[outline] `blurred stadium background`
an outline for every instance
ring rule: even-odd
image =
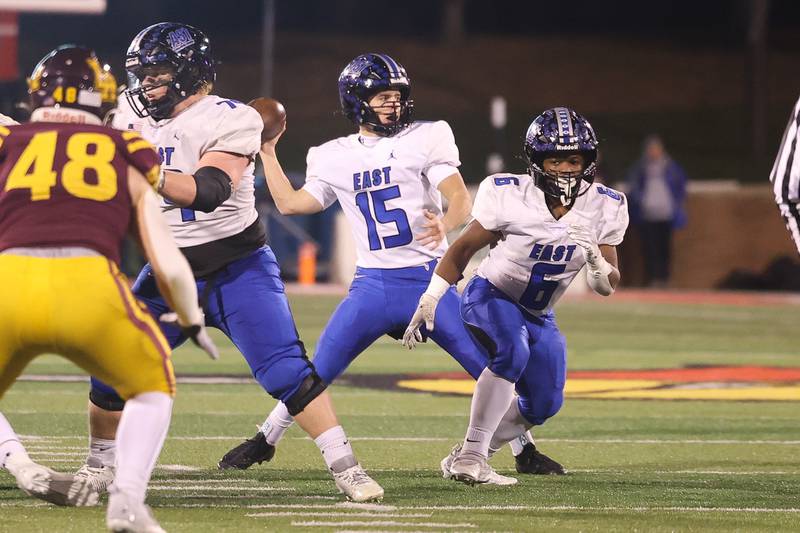
[[[676,0],[657,3],[573,1],[568,7],[554,2],[451,0],[391,2],[383,0],[302,1],[240,0],[230,5],[203,0],[188,3],[175,0],[2,0],[0,6],[25,5],[28,12],[4,12],[0,24],[0,112],[15,115],[14,104],[24,100],[24,79],[41,56],[59,44],[75,41],[94,47],[124,83],[123,56],[130,40],[142,27],[158,21],[177,20],[198,26],[210,36],[218,63],[217,93],[244,101],[266,94],[286,104],[290,126],[279,147],[284,166],[301,184],[307,148],[352,130],[338,112],[336,77],[349,59],[364,51],[379,50],[395,55],[411,72],[417,118],[449,120],[461,152],[465,181],[476,185],[486,174],[490,154],[500,154],[490,170],[524,171],[519,155],[526,126],[541,110],[554,105],[570,105],[589,117],[601,137],[603,181],[623,189],[628,168],[639,158],[644,137],[655,132],[662,136],[669,152],[686,170],[690,179],[688,205],[689,225],[676,234],[672,287],[688,289],[729,288],[800,289],[800,267],[790,259],[797,257],[767,188],[768,175],[785,123],[800,88],[800,5],[790,0]],[[336,210],[312,217],[266,217],[271,239],[288,280],[296,278],[301,235],[309,235],[318,242],[317,280],[348,284],[352,260],[348,231],[336,230]],[[620,252],[626,286],[638,286],[645,281],[638,234],[630,230]],[[490,121],[490,108],[494,99],[502,98],[508,119],[505,128],[495,130]],[[96,14],[52,13],[73,6]],[[259,200],[268,211],[268,195],[261,188]]]
[[[657,132],[689,176],[689,225],[676,234],[672,279],[667,291],[638,290],[644,281],[641,244],[632,228],[620,249],[624,288],[608,301],[586,295],[569,298],[556,310],[571,353],[565,410],[535,433],[544,451],[563,461],[573,473],[565,478],[525,479],[512,491],[443,485],[436,466],[466,427],[471,383],[454,375],[457,365],[431,345],[409,355],[386,337],[370,349],[332,390],[335,403],[364,463],[387,488],[385,506],[342,507],[311,444],[294,428],[272,464],[237,473],[215,471],[214,462],[258,422],[274,403],[251,382],[245,362],[224,338],[222,360],[210,364],[194,347],[181,347],[174,357],[181,383],[173,425],[149,498],[170,531],[303,530],[459,531],[594,530],[697,531],[797,531],[800,487],[800,380],[796,324],[800,299],[794,292],[772,295],[714,291],[719,288],[800,291],[798,257],[774,203],[767,178],[789,113],[800,91],[800,3],[790,0],[551,2],[516,0],[336,0],[240,0],[226,3],[204,0],[0,0],[0,112],[23,117],[24,78],[43,55],[62,42],[92,45],[124,83],[122,61],[131,37],[148,24],[171,19],[195,25],[209,34],[219,64],[216,93],[244,101],[266,94],[286,104],[289,127],[278,148],[284,167],[302,184],[307,148],[353,130],[339,113],[335,79],[348,60],[363,51],[384,51],[404,63],[412,78],[416,117],[450,121],[461,152],[463,177],[474,186],[487,174],[487,162],[513,172],[525,171],[519,155],[526,126],[543,108],[567,104],[589,117],[601,137],[603,181],[621,189],[647,135]],[[50,355],[37,360],[1,405],[36,457],[60,469],[75,469],[84,459],[86,386],[77,369]],[[309,239],[317,243],[315,287],[293,287],[290,301],[309,352],[347,284],[354,256],[335,208],[315,217],[280,217],[262,187],[258,198],[287,281],[295,280]],[[25,499],[7,475],[0,477],[0,531],[84,531],[101,527],[102,510],[56,510]],[[491,107],[506,107],[506,126],[497,130],[491,122]],[[513,459],[505,451],[495,462],[500,471],[513,471]],[[139,265],[131,254],[127,267],[132,275]],[[55,13],[69,7],[83,9],[81,14]]]

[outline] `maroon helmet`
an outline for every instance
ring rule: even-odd
[[[102,120],[105,114],[104,99],[104,90],[109,81],[94,51],[87,47],[75,45],[62,45],[45,56],[35,68],[28,82],[32,111],[41,108],[63,108],[79,110],[90,113]]]

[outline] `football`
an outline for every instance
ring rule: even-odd
[[[264,126],[261,136],[261,142],[263,143],[272,139],[280,133],[285,126],[286,120],[286,112],[284,106],[276,100],[265,97],[257,97],[247,104],[257,110],[261,116]]]

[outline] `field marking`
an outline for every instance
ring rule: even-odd
[[[220,491],[241,491],[264,492],[293,492],[298,490],[292,487],[253,486],[229,485],[216,486],[203,484],[176,486],[170,485],[153,484],[148,486],[148,491],[181,491],[185,490]]]
[[[434,513],[413,513],[409,514],[397,513],[363,512],[349,512],[345,511],[339,512],[320,512],[298,511],[278,511],[274,512],[266,512],[245,514],[246,517],[259,518],[286,516],[319,517],[337,518],[358,517],[375,517],[398,518],[430,518]]]
[[[403,527],[412,526],[417,527],[454,529],[455,528],[477,528],[477,525],[469,523],[451,523],[429,522],[410,522],[388,521],[344,521],[340,522],[328,521],[292,521],[291,525],[297,527],[324,527],[347,526],[351,527],[356,526],[372,526]]]
[[[680,474],[722,475],[793,475],[800,476],[800,471],[732,471],[710,470],[663,470],[649,471],[645,472],[659,475]],[[569,469],[569,473],[594,473],[603,474],[630,475],[632,471],[605,469]]]
[[[556,511],[571,511],[614,512],[618,513],[637,512],[718,513],[779,513],[800,514],[800,508],[723,507],[651,506],[626,507],[622,506],[587,506],[565,505],[543,506],[509,505],[484,505],[474,506],[456,505],[422,506],[399,506],[372,504],[356,504],[349,502],[326,504],[253,504],[245,505],[202,503],[190,504],[174,504],[154,505],[155,508],[215,508],[238,509],[314,509],[326,510],[361,509],[363,505],[375,510],[384,509],[389,513],[406,510],[413,511],[521,511],[543,512]],[[21,499],[19,502],[0,502],[0,507],[50,507],[52,505],[42,502]],[[413,523],[418,527],[426,527],[420,523]],[[370,525],[380,525],[370,521]],[[447,527],[458,527],[452,524]]]
[[[203,471],[203,469],[199,467],[185,465],[175,464],[166,464],[164,465],[156,465],[156,470],[161,470],[171,472],[196,472]]]
[[[746,440],[724,439],[589,439],[561,438],[537,438],[536,441],[542,443],[630,444],[688,444],[711,445],[800,445],[800,440]],[[459,441],[459,436],[447,437],[356,437],[352,436],[348,438],[353,441],[419,442],[428,442]],[[166,440],[175,441],[201,441],[242,440],[241,434],[233,436],[169,436]],[[45,440],[86,440],[86,435],[53,436],[31,435],[20,435],[20,439],[33,442]],[[288,437],[289,440],[301,440],[310,441],[310,437]]]

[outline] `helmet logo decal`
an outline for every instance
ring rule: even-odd
[[[179,27],[166,35],[166,39],[169,46],[176,52],[177,52],[195,43],[195,41],[187,28]]]

